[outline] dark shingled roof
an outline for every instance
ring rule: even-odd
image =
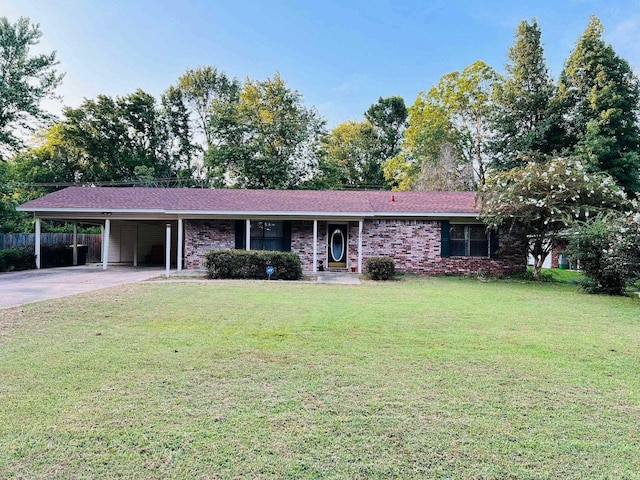
[[[23,204],[19,210],[31,211],[54,210],[58,209],[83,211],[88,210],[108,210],[155,211],[167,213],[190,212],[205,214],[209,212],[223,213],[244,212],[287,213],[295,214],[314,213],[400,214],[467,214],[474,215],[478,213],[473,192],[417,192],[298,190],[268,190],[161,188],[118,187],[69,187]]]

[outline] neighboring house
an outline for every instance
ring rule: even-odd
[[[526,268],[526,254],[505,257],[500,255],[499,247],[507,238],[500,238],[497,231],[489,231],[477,219],[478,213],[473,192],[428,192],[189,189],[90,187],[69,187],[24,204],[17,209],[33,213],[36,219],[36,234],[40,231],[41,220],[55,220],[103,226],[103,265],[154,263],[173,265],[179,270],[203,268],[204,254],[213,249],[281,250],[298,253],[305,270],[315,272],[322,265],[326,269],[362,271],[364,260],[374,256],[393,257],[397,270],[418,273],[511,273]]]

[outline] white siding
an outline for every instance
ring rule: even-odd
[[[120,246],[120,262],[125,263],[133,263],[134,257],[134,251],[136,239],[137,224],[128,222],[121,225]]]
[[[165,225],[147,224],[142,223],[138,225],[138,263],[146,263],[147,261],[146,257],[151,254],[151,250],[154,245],[161,245],[164,250],[165,242]],[[164,254],[162,258],[164,259]]]
[[[138,223],[130,221],[111,221],[111,227],[108,263],[112,264],[123,263],[131,264],[133,261],[133,254],[137,239],[137,254],[138,264],[145,264],[149,259],[153,246],[159,245],[162,249],[162,255],[160,263],[164,264],[165,254],[166,223]],[[171,222],[172,227],[171,254],[172,264],[175,264],[177,256],[177,222]]]
[[[110,228],[109,242],[108,259],[108,263],[120,263],[120,255],[121,233],[121,222],[113,221],[112,220]]]

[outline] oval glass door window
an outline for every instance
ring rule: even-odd
[[[331,251],[334,262],[341,262],[343,258],[345,251],[345,247],[344,236],[341,230],[337,229],[332,233],[331,240]]]

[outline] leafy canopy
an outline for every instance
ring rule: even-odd
[[[530,22],[522,21],[517,28],[515,42],[509,51],[504,82],[498,85],[494,111],[492,117],[493,138],[490,142],[490,149],[493,156],[492,166],[504,170],[524,165],[528,158],[542,158],[560,147],[557,141],[557,129],[558,117],[553,107],[552,100],[555,93],[555,87],[549,75],[541,39],[541,31],[536,20]]]
[[[11,24],[6,17],[0,17],[0,159],[8,153],[17,150],[24,145],[21,137],[25,132],[32,131],[43,121],[51,119],[51,115],[42,109],[41,103],[44,99],[53,97],[53,93],[62,80],[63,75],[56,72],[55,67],[58,63],[56,53],[32,55],[30,51],[33,46],[37,45],[42,34],[38,24],[31,24],[28,18],[19,18],[15,24]]]
[[[385,177],[395,189],[404,190],[414,188],[424,162],[437,165],[444,145],[449,143],[450,151],[458,160],[458,166],[453,172],[474,172],[471,176],[464,181],[455,182],[464,189],[474,189],[477,183],[484,184],[486,166],[488,162],[487,144],[490,134],[490,118],[495,90],[500,78],[494,70],[482,61],[478,61],[466,67],[462,72],[455,71],[443,76],[437,86],[432,87],[429,92],[421,92],[409,110],[408,126],[404,133],[405,139],[400,154],[388,161],[384,167]]]
[[[317,166],[317,160],[322,138],[325,133],[324,123],[315,110],[304,106],[300,93],[289,88],[277,72],[272,78],[262,81],[246,80],[235,99],[213,103],[212,108],[211,136],[214,142],[209,146],[205,160],[212,175],[216,175],[216,183],[241,188],[272,188],[276,189],[297,188],[310,177]]]
[[[557,100],[563,112],[562,125],[566,133],[565,141],[571,154],[581,159],[589,170],[608,172],[630,195],[640,191],[640,127],[638,123],[640,112],[640,84],[627,61],[619,57],[611,46],[606,44],[602,38],[603,26],[596,17],[592,17],[587,27],[567,61],[559,80]]]

